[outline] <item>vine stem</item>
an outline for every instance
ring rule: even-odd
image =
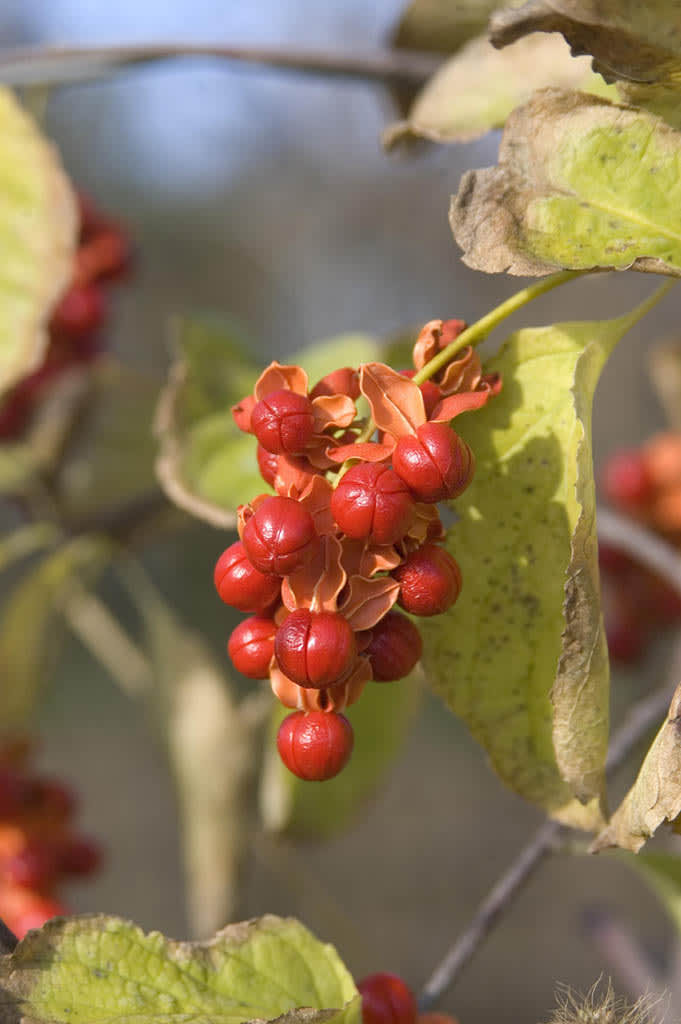
[[[583,271],[571,271],[567,270],[550,276],[517,292],[467,328],[449,345],[435,356],[412,378],[415,383],[420,385],[430,378],[439,370],[445,367],[462,349],[479,344],[504,320],[512,314],[535,299],[561,285],[583,275]]]
[[[381,50],[367,53],[322,51],[230,45],[165,43],[152,43],[130,46],[74,47],[31,47],[0,51],[0,77],[5,84],[16,86],[75,83],[96,79],[116,70],[180,58],[203,58],[233,61],[311,74],[367,81],[421,84],[443,63],[443,56],[404,50]]]
[[[456,980],[537,869],[549,855],[572,830],[558,821],[549,821],[541,825],[499,879],[479,906],[472,919],[426,982],[419,997],[419,1008],[424,1011],[432,1008]],[[602,541],[615,545],[640,563],[663,576],[681,596],[681,557],[675,548],[614,512],[598,509],[598,534]],[[631,707],[623,724],[613,735],[606,764],[608,777],[615,773],[646,734],[665,716],[681,674],[681,643],[674,652],[667,678],[663,686]]]

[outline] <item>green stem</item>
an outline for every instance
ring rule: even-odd
[[[468,346],[472,346],[482,342],[497,325],[517,310],[547,292],[583,274],[581,271],[563,271],[542,280],[519,291],[463,331],[455,340],[426,364],[412,379],[418,385],[422,384],[450,362],[456,354]]]

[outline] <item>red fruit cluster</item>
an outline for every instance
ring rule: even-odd
[[[681,435],[670,432],[655,436],[639,448],[623,450],[608,459],[602,475],[601,484],[605,496],[622,512],[662,536],[677,547],[681,546]],[[681,598],[669,584],[622,552],[609,546],[600,545],[599,552],[604,601],[604,614],[609,651],[613,660],[626,664],[636,662],[644,653],[660,626],[681,622]]]
[[[311,387],[302,368],[271,363],[258,380],[253,393],[232,409],[238,427],[256,436],[258,464],[263,478],[277,493],[261,495],[238,511],[239,540],[222,553],[215,568],[215,586],[223,601],[251,615],[234,630],[227,647],[235,668],[251,679],[269,678],[273,693],[294,713],[283,721],[276,743],[284,763],[300,778],[319,781],[335,776],[349,760],[353,743],[352,727],[340,711],[358,699],[367,682],[393,682],[409,674],[422,654],[421,634],[411,620],[394,608],[398,604],[411,615],[430,616],[446,612],[458,598],[462,581],[457,562],[439,543],[445,536],[435,503],[459,496],[471,481],[475,464],[471,449],[448,423],[459,413],[480,408],[501,388],[498,378],[484,375],[473,349],[462,349],[435,380],[417,386],[412,376],[463,328],[460,321],[433,321],[422,330],[414,349],[415,370],[400,373],[379,362],[337,369]],[[358,417],[355,402],[363,394],[371,411],[370,427]]]
[[[13,439],[19,436],[27,425],[33,411],[56,378],[69,368],[91,362],[100,352],[100,334],[107,317],[107,286],[123,275],[131,262],[129,240],[120,225],[100,212],[87,197],[81,194],[79,200],[80,231],[74,279],[53,312],[49,327],[49,342],[43,365],[19,383],[3,398],[0,407],[0,439]]]
[[[52,917],[66,915],[68,911],[55,894],[61,879],[89,876],[99,869],[102,854],[98,843],[73,832],[75,798],[69,789],[57,781],[31,773],[28,767],[30,747],[25,741],[6,742],[0,746],[0,916],[20,939],[30,928],[38,928]]]

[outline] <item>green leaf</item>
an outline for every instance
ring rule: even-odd
[[[46,661],[55,643],[55,625],[61,601],[67,599],[69,585],[75,580],[90,579],[104,567],[111,555],[109,544],[100,537],[81,536],[65,544],[45,557],[25,574],[10,593],[0,610],[0,673],[3,683],[0,693],[0,724],[4,730],[25,725],[32,713],[44,682]]]
[[[322,944],[296,920],[268,916],[226,928],[209,942],[192,944],[171,941],[156,933],[145,934],[133,924],[114,917],[89,916],[49,922],[40,932],[30,932],[11,956],[3,957],[0,966],[0,1000],[27,1024],[136,1024],[241,1024],[248,1021],[278,1021],[293,1024],[360,1024],[360,1001],[352,979],[332,946]]]
[[[420,702],[422,680],[415,675],[397,686],[369,683],[358,702],[344,712],[354,726],[355,746],[349,763],[337,777],[320,785],[299,780],[284,767],[276,751],[275,736],[280,723],[291,712],[277,704],[273,710],[270,741],[266,748],[266,762],[261,785],[260,802],[265,826],[272,831],[309,836],[330,836],[344,830],[379,787],[403,748]]]
[[[188,627],[162,599],[139,568],[129,568],[123,578],[144,620],[153,683],[148,696],[164,742],[177,793],[185,869],[188,915],[193,934],[204,937],[229,920],[237,904],[245,855],[251,838],[252,824],[248,806],[260,760],[262,738],[272,702],[270,692],[258,692],[237,703],[234,686],[222,662],[218,662],[200,633]]]
[[[45,140],[9,90],[0,87],[0,245],[3,255],[3,271],[0,286],[0,394],[40,364],[47,345],[47,321],[55,303],[68,284],[71,275],[77,228],[77,219],[74,197],[55,150]]]
[[[622,861],[642,876],[644,880],[648,882],[670,915],[677,929],[681,934],[681,857],[677,854],[655,851],[641,853],[636,856],[621,855]]]
[[[522,6],[512,5],[497,12],[491,19],[490,32],[493,45],[501,47],[533,32],[562,32],[575,53],[593,55],[594,68],[610,81],[619,78],[636,82],[653,82],[676,76],[681,69],[681,25],[675,0],[597,0],[530,0]]]
[[[474,449],[477,465],[474,481],[454,506],[460,518],[448,532],[447,546],[462,568],[463,590],[451,612],[420,624],[425,637],[424,666],[428,680],[484,747],[501,778],[520,795],[544,807],[553,815],[576,825],[597,824],[595,809],[571,805],[573,795],[583,801],[602,800],[608,732],[608,662],[599,604],[594,486],[591,456],[591,403],[599,375],[612,347],[651,306],[648,302],[625,317],[603,322],[567,323],[515,332],[485,368],[503,374],[503,392],[483,409],[457,419],[457,430]]]
[[[490,15],[499,6],[495,0],[412,0],[400,20],[393,34],[392,44],[398,48],[447,54],[456,52],[462,45],[485,29]]]
[[[604,268],[630,269],[681,276],[681,135],[647,112],[618,106],[596,97],[547,89],[512,114],[506,125],[496,167],[466,173],[451,207],[450,219],[455,238],[464,251],[464,261],[474,269],[535,276],[549,273],[560,267],[581,270]]]
[[[59,539],[59,529],[51,522],[37,522],[20,527],[0,538],[0,572],[16,562],[44,548],[52,546]]]
[[[196,318],[178,321],[174,327],[178,358],[171,369],[168,383],[161,396],[156,417],[156,430],[160,445],[156,466],[157,476],[168,497],[180,507],[217,527],[228,528],[235,526],[235,508],[268,489],[258,470],[255,438],[238,430],[231,414],[231,407],[251,392],[262,368],[254,364],[248,353],[247,343],[239,339],[232,327],[216,319]],[[373,339],[357,334],[348,334],[302,349],[278,361],[303,365],[312,382],[334,369],[378,357],[380,346]]]
[[[681,813],[681,739],[679,734],[681,722],[681,686],[679,686],[672,699],[667,717],[646,755],[636,780],[604,830],[599,834],[592,847],[594,852],[614,845],[636,853],[664,822],[676,820]]]
[[[434,75],[417,97],[406,120],[391,126],[384,135],[384,142],[388,149],[417,138],[443,143],[470,141],[493,129],[501,128],[514,108],[527,100],[536,89],[551,86],[578,89],[604,95],[608,88],[601,77],[592,73],[587,58],[573,59],[562,38],[547,36],[534,36],[521,40],[508,50],[499,51],[492,46],[484,35],[469,42]],[[612,90],[613,98],[617,99],[616,91]]]

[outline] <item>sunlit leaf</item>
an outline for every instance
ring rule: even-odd
[[[260,800],[265,826],[273,831],[312,836],[328,836],[342,831],[355,819],[370,798],[378,789],[403,748],[420,702],[422,681],[416,672],[410,680],[402,680],[397,686],[369,683],[358,702],[343,712],[354,726],[355,746],[350,761],[337,777],[320,785],[299,780],[283,766],[274,744],[276,729],[290,711],[277,705],[273,711],[271,739],[266,750],[266,764],[261,786]]]
[[[463,590],[451,613],[423,621],[425,676],[454,712],[464,718],[504,781],[522,796],[546,808],[552,815],[581,825],[597,823],[597,810],[570,805],[573,795],[584,801],[601,799],[608,732],[608,662],[599,604],[593,475],[591,457],[591,403],[599,374],[613,346],[647,309],[647,305],[617,320],[589,323],[570,323],[517,331],[485,368],[503,375],[502,393],[480,411],[457,418],[456,428],[475,452],[477,467],[473,483],[454,505],[461,519],[448,530],[447,546],[462,568]]]
[[[614,845],[637,852],[665,821],[674,821],[681,813],[681,686],[672,699],[667,717],[646,755],[636,780],[606,827],[600,834],[593,845],[595,851]]]
[[[240,1024],[251,1021],[279,1021],[286,1024],[360,1024],[359,996],[352,980],[333,947],[319,942],[298,921],[270,916],[230,926],[206,944],[173,942],[154,932],[147,934],[131,923],[113,917],[93,916],[52,921],[39,932],[30,932],[13,953],[0,962],[0,996],[7,1020],[12,1013],[28,1024],[136,1024]]]
[[[49,145],[9,90],[0,88],[0,245],[3,255],[3,271],[0,286],[0,394],[41,363],[47,343],[47,322],[52,308],[70,280],[76,237],[77,221],[74,197],[55,150]]]
[[[584,94],[547,89],[513,113],[506,124],[497,166],[464,174],[450,217],[455,238],[464,251],[464,261],[474,269],[536,276],[552,272],[559,267],[581,270],[601,268],[632,269],[681,276],[681,135],[646,111],[626,108]]]
[[[32,567],[11,590],[0,610],[0,672],[3,682],[0,692],[0,722],[3,729],[24,725],[32,713],[45,680],[47,660],[53,651],[56,638],[60,602],[68,597],[69,585],[75,581],[92,578],[103,569],[112,554],[108,544],[103,538],[82,536],[64,544]]]
[[[572,58],[564,41],[558,37],[536,35],[519,41],[514,46],[501,51],[494,48],[484,36],[471,40],[432,77],[417,97],[406,119],[390,127],[383,138],[388,149],[416,137],[442,143],[470,141],[493,129],[501,128],[514,108],[527,101],[536,89],[551,86],[580,89],[601,94],[608,88],[600,77],[592,73],[587,58]]]

